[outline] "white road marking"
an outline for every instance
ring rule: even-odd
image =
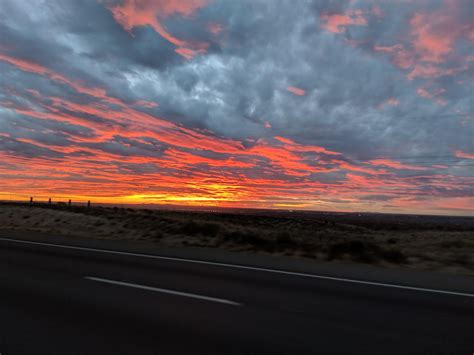
[[[119,281],[112,280],[100,278],[89,276],[85,277],[85,279],[106,283],[117,285],[124,286],[146,290],[151,291],[169,294],[191,298],[203,300],[236,306],[241,306],[241,304],[236,302],[224,299],[216,298],[202,295],[183,292],[172,290],[153,287],[149,286],[141,285]]]
[[[402,285],[376,282],[345,278],[320,275],[274,269],[241,265],[199,260],[185,258],[171,257],[147,254],[124,252],[111,250],[73,246],[40,242],[36,242],[12,239],[8,238],[0,238],[0,241],[6,241],[10,242],[54,247],[68,249],[88,251],[110,254],[130,256],[183,262],[199,264],[203,264],[223,267],[250,270],[287,275],[319,279],[336,281],[360,284],[409,290],[435,293],[468,297],[474,297],[474,294],[470,293],[458,292],[427,288],[407,286]]]

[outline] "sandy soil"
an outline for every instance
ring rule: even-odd
[[[314,213],[291,215],[280,213],[222,213],[182,212],[96,207],[92,208],[42,205],[33,206],[8,204],[0,204],[0,229],[44,232],[59,235],[107,239],[120,239],[153,242],[168,246],[193,246],[219,248],[235,251],[244,251],[332,261],[331,260],[365,263],[391,267],[403,267],[474,275],[474,218],[456,218],[409,216]]]

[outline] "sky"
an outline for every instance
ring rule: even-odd
[[[44,199],[123,203],[147,203],[235,207],[474,215],[474,33],[472,0],[116,0],[0,0],[0,199]]]

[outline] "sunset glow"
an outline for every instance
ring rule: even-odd
[[[0,194],[1,200],[49,199],[114,203],[329,210],[455,214],[474,214],[474,124],[472,83],[474,30],[466,11],[472,5],[466,0],[427,2],[345,1],[311,6],[305,2],[252,2],[252,12],[245,1],[193,0],[101,0],[94,2],[65,1],[27,16],[35,5],[29,1],[4,1],[0,5],[2,20],[0,43]]]

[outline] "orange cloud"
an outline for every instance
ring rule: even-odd
[[[327,155],[341,155],[341,153],[336,152],[328,150],[323,147],[310,145],[302,145],[295,142],[290,139],[278,136],[273,137],[279,141],[286,144],[283,146],[290,151],[305,153],[304,152],[308,153],[310,152],[319,153],[323,153]]]
[[[101,99],[103,99],[113,104],[121,104],[120,100],[114,98],[108,97],[105,90],[101,88],[91,87],[85,86],[79,82],[70,79],[41,65],[32,62],[2,54],[0,54],[0,61],[3,61],[15,66],[19,69],[24,71],[46,76],[49,79],[69,86],[76,90],[77,92],[89,95]]]
[[[287,144],[291,144],[291,145],[295,143],[291,140],[283,137],[277,136],[274,137],[274,138],[283,143]]]
[[[295,95],[300,96],[304,96],[306,93],[306,91],[300,88],[292,86],[288,86],[290,87],[287,87],[287,90]]]
[[[378,170],[367,167],[351,164],[345,161],[337,160],[333,160],[332,162],[336,164],[338,164],[339,169],[347,170],[350,171],[363,173],[371,175],[377,175],[386,173],[386,171],[382,169]]]
[[[75,201],[91,199],[95,202],[124,203],[143,203],[245,207],[280,208],[285,207],[311,209],[319,208],[339,210],[373,208],[373,201],[366,206],[359,197],[370,195],[385,195],[392,198],[398,209],[406,211],[409,206],[422,203],[415,198],[418,193],[426,197],[426,191],[421,190],[428,179],[429,185],[448,188],[472,185],[472,179],[441,175],[432,175],[401,178],[367,174],[347,173],[347,179],[340,183],[323,183],[307,180],[304,176],[275,174],[270,173],[261,177],[247,176],[240,170],[229,169],[236,157],[232,157],[221,160],[200,157],[177,149],[170,149],[161,159],[132,155],[126,156],[104,152],[98,149],[79,147],[66,147],[45,145],[30,139],[20,139],[25,143],[32,144],[64,153],[65,157],[52,158],[36,157],[23,157],[3,151],[0,172],[2,180],[2,196],[25,199],[32,195],[38,199],[51,197],[64,200],[71,198]],[[159,171],[136,172],[131,167],[142,166],[174,169],[164,174]],[[452,209],[472,210],[472,204],[457,203],[453,198]],[[204,163],[212,166],[211,170],[197,170],[192,167]],[[81,151],[89,151],[88,155],[80,155]],[[251,150],[251,154],[258,154],[258,150]],[[284,155],[277,149],[274,153]]]
[[[149,113],[140,111],[140,107],[150,108],[155,106],[153,102],[143,101],[127,103],[108,95],[106,91],[99,88],[92,88],[37,64],[3,55],[0,59],[22,70],[40,75],[54,82],[68,86],[77,92],[88,96],[87,105],[82,104],[83,95],[77,102],[57,97],[42,97],[40,92],[32,90],[17,93],[35,104],[24,107],[11,104],[7,108],[39,120],[65,122],[87,129],[87,135],[71,132],[65,134],[69,144],[56,145],[28,137],[13,138],[8,134],[0,134],[3,139],[14,140],[17,145],[23,144],[38,152],[38,157],[25,156],[9,151],[0,152],[0,179],[2,183],[2,195],[10,195],[25,199],[31,195],[58,198],[119,203],[174,203],[196,205],[255,207],[273,208],[277,207],[334,209],[361,208],[365,206],[358,197],[362,194],[385,194],[391,196],[414,196],[427,194],[423,187],[427,185],[448,189],[467,188],[473,179],[434,175],[400,178],[390,169],[424,170],[428,168],[405,164],[387,159],[380,159],[358,164],[347,162],[342,154],[317,145],[301,144],[282,136],[254,141],[249,147],[236,140],[219,137],[207,131],[186,128]],[[314,173],[323,174],[333,171],[342,176],[341,180],[324,183],[311,180]],[[457,151],[456,156],[473,158],[473,154]],[[406,203],[399,198],[400,207]]]
[[[188,17],[207,4],[209,0],[125,0],[121,5],[111,6],[109,8],[114,18],[126,31],[131,32],[135,27],[146,26],[150,26],[166,40],[178,47],[175,51],[186,58],[191,59],[197,54],[205,52],[208,44],[198,43],[194,43],[175,37],[166,30],[161,21],[166,18],[173,15],[178,15]]]
[[[219,159],[206,158],[198,155],[185,152],[174,149],[168,149],[166,152],[165,158],[170,160],[172,162],[177,162],[181,165],[184,164],[191,165],[204,164],[215,167],[242,168],[250,168],[256,165],[252,163],[247,163],[242,161],[238,161],[235,157]]]

